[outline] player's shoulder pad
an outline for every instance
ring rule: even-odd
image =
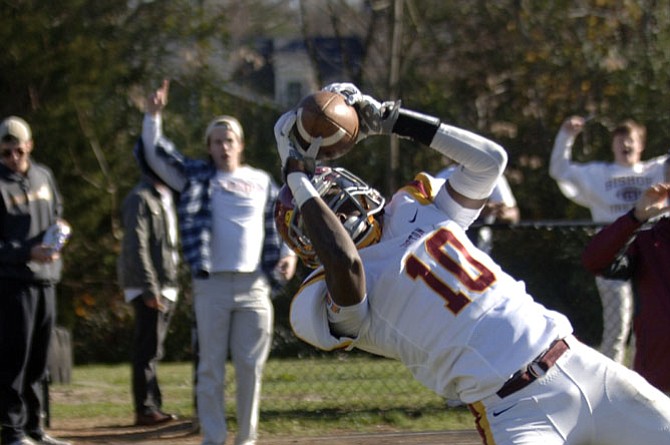
[[[424,172],[421,172],[416,175],[412,181],[399,190],[409,194],[422,204],[429,204],[434,201],[435,197],[445,182],[445,180],[440,178],[436,178]]]

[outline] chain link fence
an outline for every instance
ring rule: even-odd
[[[291,281],[283,293],[275,298],[275,335],[270,361],[264,375],[263,412],[290,412],[321,413],[332,411],[400,408],[406,410],[444,409],[446,403],[416,382],[399,362],[380,358],[358,351],[324,353],[298,340],[291,331],[288,319],[291,297],[308,271],[300,268],[297,276]],[[591,346],[599,347],[603,329],[603,311],[595,280],[581,265],[581,253],[599,226],[589,222],[524,222],[514,225],[490,225],[492,244],[491,256],[512,276],[524,282],[529,293],[539,302],[568,316],[578,337]],[[120,297],[115,311],[98,310],[94,317],[82,321],[72,333],[75,363],[114,363],[128,360],[132,331],[132,314]],[[193,320],[190,291],[185,283],[183,297],[178,306],[166,344],[165,361],[189,361],[192,357],[192,332]],[[234,372],[229,365],[227,373],[226,399],[230,409],[234,411]],[[105,343],[105,348],[93,347]]]

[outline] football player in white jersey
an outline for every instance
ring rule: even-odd
[[[581,163],[573,161],[572,148],[578,135],[584,130],[586,119],[579,116],[571,116],[564,121],[556,137],[550,160],[550,176],[555,179],[563,195],[574,202],[589,209],[594,222],[603,223],[610,223],[634,207],[635,203],[647,188],[664,180],[664,164],[667,156],[661,156],[644,161],[640,160],[646,144],[646,127],[629,119],[622,122],[612,131],[612,141],[611,146],[614,162],[603,162],[597,161]],[[630,281],[608,279],[597,276],[596,283],[603,307],[603,327],[600,351],[617,362],[624,363],[626,343],[629,335],[633,308],[633,295]]]
[[[320,349],[357,348],[402,361],[419,381],[446,399],[457,399],[469,405],[485,444],[555,444],[662,445],[670,443],[670,399],[633,372],[576,340],[568,318],[533,301],[522,283],[505,273],[490,257],[476,248],[463,233],[485,202],[506,163],[506,152],[498,145],[478,135],[440,122],[435,118],[400,108],[398,101],[381,104],[349,83],[328,85],[327,90],[338,92],[358,109],[363,135],[392,133],[424,143],[463,166],[445,182],[420,173],[411,184],[399,190],[385,206],[384,197],[345,169],[322,167],[310,172],[318,141],[308,150],[299,149],[289,136],[296,119],[294,110],[281,116],[274,128],[286,183],[276,205],[276,221],[285,240],[308,265],[319,266],[304,282],[292,302],[290,317],[296,336]]]

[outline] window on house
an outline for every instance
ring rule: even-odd
[[[302,84],[296,81],[292,81],[287,84],[286,93],[286,99],[289,105],[293,105],[297,104],[302,98],[304,96]]]

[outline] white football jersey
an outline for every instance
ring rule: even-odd
[[[558,182],[559,188],[564,195],[575,202],[590,209],[593,221],[606,223],[611,222],[634,207],[636,202],[647,188],[664,180],[664,170],[665,156],[639,163],[631,167],[626,167],[611,163],[595,162],[580,164],[571,164],[569,169]]]
[[[667,156],[662,156],[639,162],[632,166],[624,166],[609,162],[595,162],[578,163],[572,161],[572,146],[575,139],[561,131],[557,136],[551,156],[550,171],[551,176],[556,180],[560,190],[565,197],[582,206],[589,208],[593,222],[609,223],[633,208],[638,199],[646,189],[655,184],[665,180],[665,164]]]
[[[572,328],[567,318],[538,304],[526,293],[524,284],[508,275],[488,256],[473,245],[460,227],[435,205],[434,199],[444,182],[422,174],[411,184],[397,192],[384,211],[382,241],[360,251],[366,272],[368,316],[356,338],[344,338],[333,335],[328,325],[326,302],[327,290],[323,270],[319,268],[305,281],[292,302],[290,317],[295,334],[304,341],[325,350],[354,347],[376,354],[400,360],[420,382],[443,397],[471,403],[495,393],[511,375],[547,348],[553,340],[570,335]]]

